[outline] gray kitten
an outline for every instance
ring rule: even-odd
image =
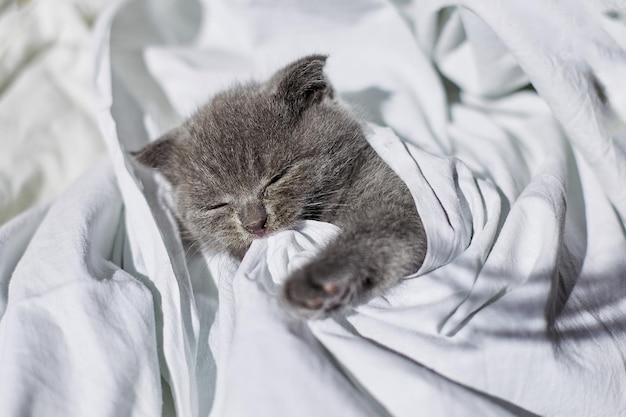
[[[323,72],[326,56],[313,55],[297,60],[280,70],[264,83],[254,82],[234,87],[217,95],[181,126],[169,132],[134,155],[141,164],[159,170],[173,185],[177,216],[183,228],[207,249],[229,252],[241,259],[253,240],[278,231],[292,228],[301,220],[310,219],[333,223],[341,228],[341,233],[310,262],[287,279],[282,292],[283,300],[291,312],[302,318],[320,318],[359,304],[381,293],[407,275],[417,271],[425,258],[426,236],[411,195],[406,186],[369,146],[359,123],[334,97],[333,89]]]

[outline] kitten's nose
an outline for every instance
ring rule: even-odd
[[[240,214],[240,219],[245,229],[252,234],[260,237],[264,235],[266,230],[265,228],[267,219],[267,214],[263,206],[259,204],[252,204],[244,207]]]
[[[265,219],[261,220],[259,220],[253,223],[246,224],[244,227],[245,227],[247,231],[253,234],[258,236],[262,236],[264,234],[265,230]]]

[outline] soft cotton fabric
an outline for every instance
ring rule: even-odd
[[[453,5],[442,1],[387,2],[382,0],[348,1],[119,1],[100,17],[95,45],[95,84],[100,128],[107,142],[108,157],[50,205],[24,214],[0,229],[1,312],[0,327],[0,382],[0,415],[43,414],[47,415],[308,416],[617,416],[625,413],[626,282],[625,189],[626,177],[624,83],[624,12],[618,2],[464,1]],[[425,225],[429,246],[424,266],[388,293],[336,319],[302,322],[290,317],[276,299],[282,281],[338,232],[334,225],[314,222],[254,242],[241,265],[224,255],[201,255],[180,244],[167,187],[162,178],[136,166],[128,155],[180,121],[213,94],[236,80],[264,77],[288,61],[311,52],[329,53],[327,72],[341,99],[355,106],[370,122],[367,140],[408,186]]]
[[[95,17],[104,4],[104,0],[58,0],[51,2],[43,0],[22,1],[0,0],[0,226],[26,209],[39,204],[45,204],[58,195],[97,159],[105,153],[105,147],[97,124],[91,89],[93,73],[91,33]]]

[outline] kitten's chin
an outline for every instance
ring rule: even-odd
[[[231,246],[227,248],[227,252],[231,255],[241,261],[250,247],[252,242],[251,240],[249,243],[245,243],[241,245],[235,246]]]
[[[230,254],[240,260],[243,258],[254,240],[262,238],[270,234],[272,232],[268,232],[260,236],[256,235],[258,234],[247,233],[237,245],[228,246],[227,250]]]

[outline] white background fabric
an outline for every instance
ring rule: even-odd
[[[48,202],[71,183],[105,151],[103,140],[98,128],[93,101],[92,82],[93,72],[91,31],[97,12],[104,7],[104,0],[68,0],[19,2],[8,0],[1,0],[0,5],[0,225],[31,206]]]
[[[269,416],[416,416],[613,416],[625,414],[626,280],[624,219],[626,214],[624,67],[624,10],[609,2],[464,1],[458,6],[439,1],[390,2],[382,1],[159,1],[119,1],[100,17],[95,44],[95,82],[99,123],[110,154],[49,206],[25,213],[0,229],[0,276],[3,292],[0,326],[0,382],[0,414],[88,415]],[[170,209],[166,183],[132,163],[128,155],[181,120],[216,92],[238,79],[263,78],[288,61],[312,52],[330,53],[327,72],[340,96],[381,128],[371,124],[369,142],[409,186],[425,225],[430,245],[424,268],[388,293],[341,318],[305,323],[292,320],[276,301],[277,288],[291,271],[338,231],[331,225],[307,221],[301,228],[256,241],[240,265],[223,256],[201,256],[181,245]]]

